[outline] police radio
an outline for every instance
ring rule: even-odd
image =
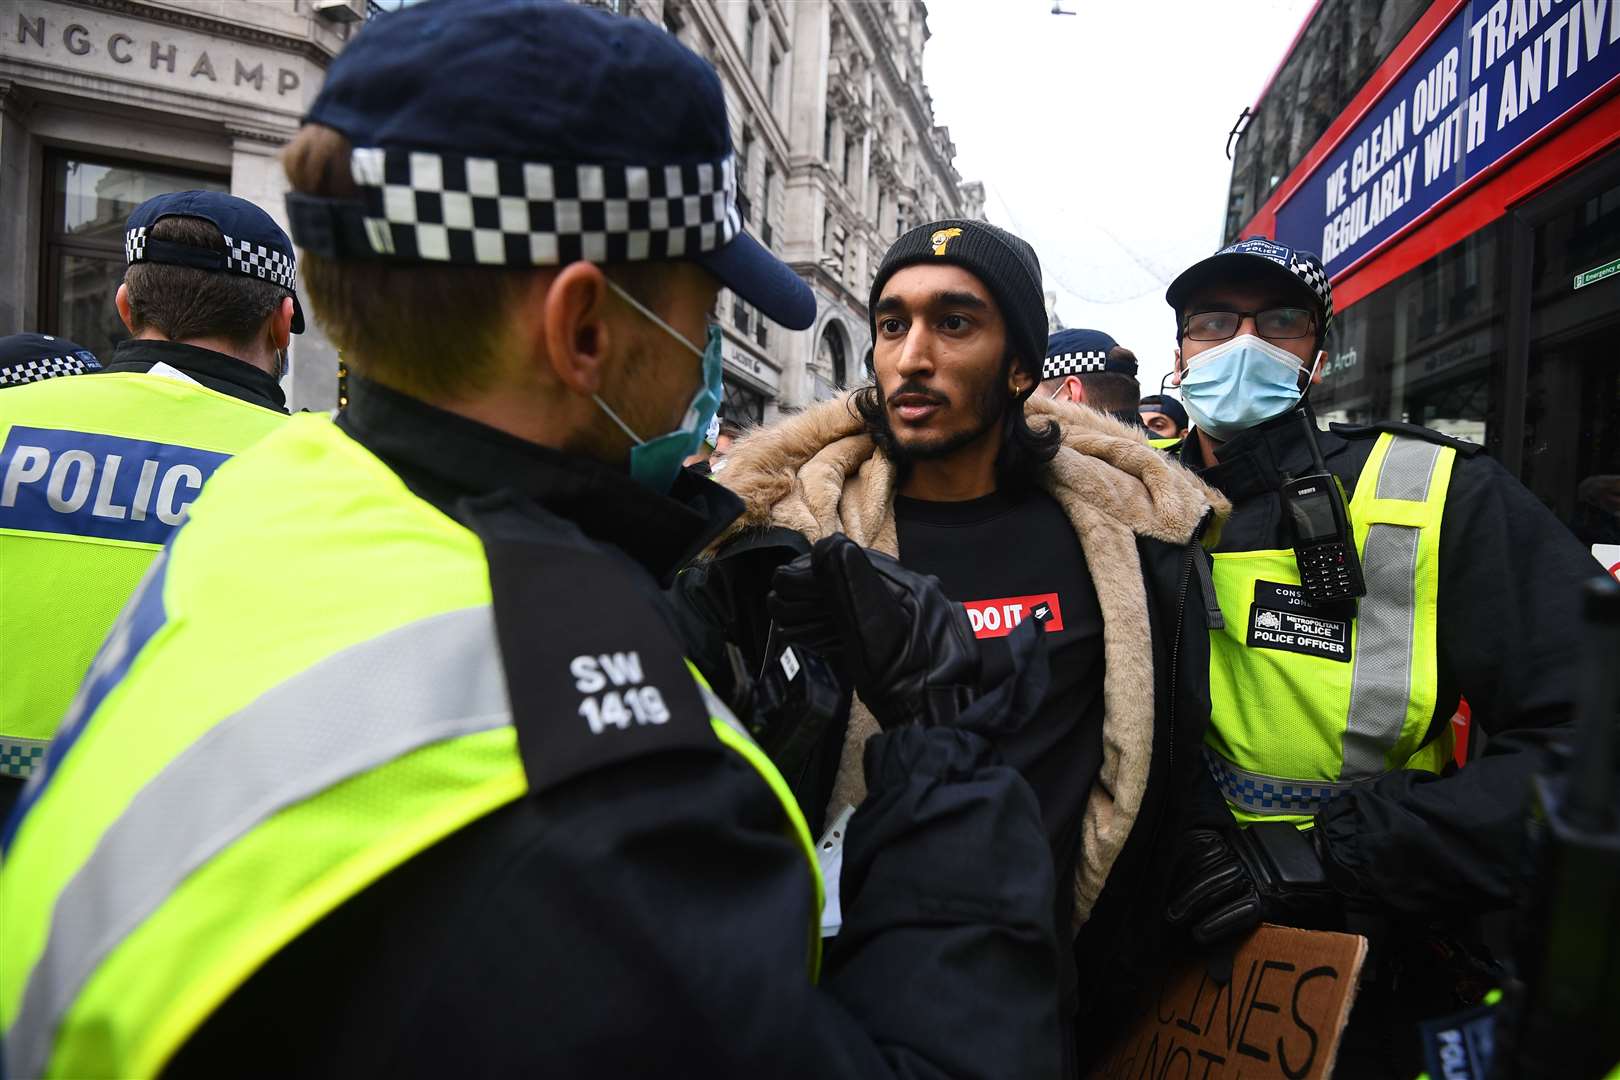
[[[1364,596],[1366,591],[1344,495],[1336,477],[1328,471],[1318,446],[1315,425],[1306,409],[1298,411],[1311,453],[1314,473],[1285,483],[1280,491],[1286,518],[1291,528],[1296,562],[1306,602],[1315,607]]]

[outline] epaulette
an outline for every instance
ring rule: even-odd
[[[1484,447],[1480,444],[1450,436],[1419,425],[1397,421],[1381,421],[1376,423],[1355,425],[1349,424],[1329,423],[1329,431],[1345,439],[1371,438],[1385,432],[1419,439],[1452,448],[1465,457],[1471,457],[1483,451]]]
[[[506,493],[457,503],[457,517],[480,537],[488,566],[494,618],[518,748],[532,795],[553,789],[581,775],[638,758],[675,751],[718,752],[721,746],[711,726],[711,708],[687,667],[683,646],[657,607],[652,581],[638,582],[628,560],[587,539],[576,527]]]

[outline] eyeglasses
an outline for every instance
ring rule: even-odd
[[[1313,333],[1315,320],[1312,311],[1295,307],[1278,307],[1261,311],[1249,312],[1214,310],[1193,313],[1187,317],[1182,329],[1183,337],[1196,341],[1224,341],[1233,337],[1246,318],[1253,317],[1257,335],[1268,340],[1288,340],[1308,337]]]

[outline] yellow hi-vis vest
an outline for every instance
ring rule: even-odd
[[[1359,476],[1348,508],[1367,589],[1348,620],[1304,605],[1292,549],[1215,553],[1212,575],[1226,627],[1211,631],[1211,721],[1206,737],[1205,758],[1235,817],[1244,822],[1287,820],[1305,827],[1322,804],[1354,785],[1402,768],[1440,772],[1453,749],[1450,726],[1427,743],[1437,695],[1436,632],[1440,529],[1456,450],[1423,440],[1382,433]]]
[[[111,625],[160,547],[173,534],[205,480],[228,458],[258,441],[287,419],[284,414],[228,396],[180,376],[121,372],[46,381],[9,389],[0,398],[0,775],[26,777],[39,759]],[[256,544],[243,557],[270,559]]]
[[[0,1016],[6,1072],[13,1077],[154,1076],[208,1016],[277,951],[359,892],[451,833],[524,796],[527,789],[494,616],[487,555],[479,536],[411,493],[395,473],[325,419],[304,413],[234,461],[194,504],[189,523],[157,560],[123,613],[14,817],[0,873]],[[688,665],[707,705],[712,736],[751,764],[783,804],[784,828],[804,850],[815,907],[805,933],[811,979],[819,963],[821,884],[808,830],[785,782]],[[274,551],[276,573],[243,569],[243,555]]]

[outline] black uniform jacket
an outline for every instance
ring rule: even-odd
[[[278,381],[268,373],[241,360],[215,351],[177,342],[139,339],[128,339],[117,344],[112,359],[103,368],[103,372],[148,372],[155,364],[163,363],[181,372],[194,381],[220,393],[279,412],[286,412],[286,399]]]
[[[1381,430],[1441,442],[1458,450],[1443,512],[1440,545],[1437,642],[1439,691],[1430,736],[1441,734],[1462,695],[1469,701],[1475,731],[1485,732],[1484,754],[1449,777],[1402,769],[1336,798],[1316,815],[1333,864],[1328,868],[1340,890],[1370,898],[1386,910],[1423,915],[1459,915],[1512,905],[1522,883],[1518,854],[1523,833],[1527,783],[1571,725],[1580,647],[1579,584],[1602,569],[1538,499],[1476,445],[1399,423],[1360,427],[1334,425],[1318,439],[1326,464],[1350,494]],[[1306,436],[1294,412],[1247,431],[1221,448],[1219,463],[1200,470],[1204,479],[1232,499],[1234,510],[1219,536],[1218,552],[1291,548],[1278,491],[1284,480],[1313,472]],[[1182,463],[1198,469],[1203,463],[1195,434],[1182,443]]]
[[[995,763],[983,740],[960,730],[908,728],[888,734],[866,757],[871,796],[850,823],[845,852],[844,950],[813,985],[806,969],[814,904],[806,853],[785,831],[781,806],[754,768],[717,743],[625,757],[530,794],[440,842],[348,902],[277,954],[216,1011],[169,1065],[169,1076],[941,1077],[1046,1076],[1055,1072],[1055,945],[1049,902],[1052,880],[1034,795],[1012,769]],[[624,565],[663,621],[660,581],[736,515],[735,497],[701,478],[682,480],[675,499],[655,497],[616,470],[511,438],[356,379],[341,428],[392,467],[418,496],[449,512],[500,488],[540,527]],[[579,717],[528,706],[514,691],[514,723],[523,749]],[[569,619],[613,617],[613,611],[534,611],[537,632],[567,635]]]
[[[1168,931],[1164,915],[1175,849],[1183,829],[1199,824],[1215,827],[1230,819],[1200,758],[1209,711],[1207,607],[1214,604],[1198,542],[1180,546],[1141,536],[1136,541],[1151,630],[1155,722],[1148,780],[1137,820],[1084,927],[1073,942],[1073,963],[1066,963],[1064,1032],[1074,1040],[1075,1056],[1065,1061],[1065,1074],[1081,1075],[1151,1003],[1166,967],[1191,946]],[[783,528],[747,531],[721,548],[714,558],[682,573],[675,588],[677,615],[694,660],[725,695],[738,689],[728,675],[727,644],[739,646],[746,676],[764,668],[771,622],[762,602],[777,567],[810,549],[804,536]],[[799,760],[780,762],[814,831],[820,829],[845,733],[846,712]],[[1008,761],[1020,764],[1021,745],[1016,739],[999,744]],[[1068,890],[1070,877],[1066,871],[1058,879]]]

